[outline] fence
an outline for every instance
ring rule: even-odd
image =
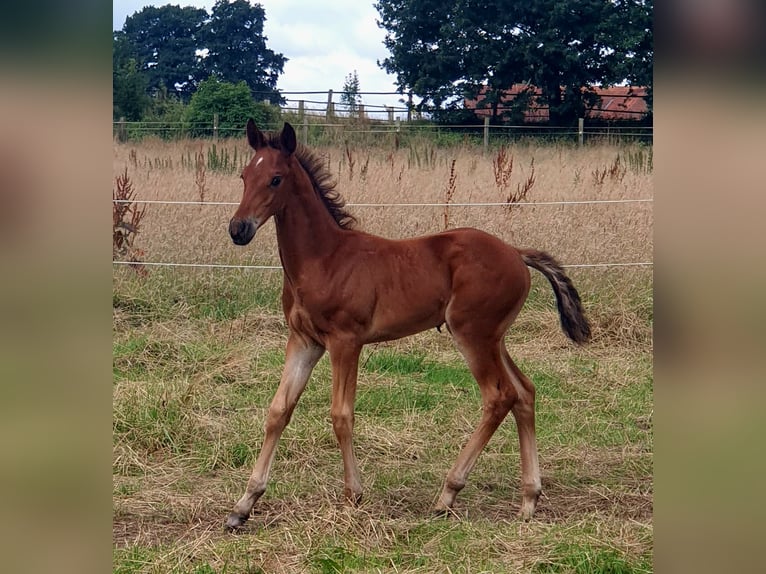
[[[652,144],[654,127],[618,122],[597,121],[587,118],[580,118],[577,126],[555,126],[535,124],[505,125],[493,125],[488,116],[475,122],[449,125],[434,123],[415,110],[411,96],[400,107],[384,104],[356,103],[350,106],[339,101],[338,94],[331,89],[326,92],[282,92],[285,102],[279,109],[281,117],[295,124],[300,141],[305,145],[321,143],[324,137],[342,132],[343,136],[366,134],[397,134],[400,138],[418,134],[437,138],[449,134],[445,139],[480,143],[486,150],[490,145],[529,137],[570,141],[582,145],[590,140],[629,140]],[[145,135],[159,135],[163,137],[186,137],[192,129],[196,133],[204,133],[214,138],[235,136],[243,133],[244,126],[226,127],[219,126],[219,116],[215,113],[211,122],[199,124],[180,121],[130,122],[123,120],[114,122],[114,135],[121,141]],[[360,96],[401,96],[401,94],[385,92],[363,92]],[[264,129],[278,129],[280,125],[266,125]],[[327,96],[321,99],[310,98],[319,95]],[[266,99],[263,104],[271,105]]]
[[[346,207],[361,208],[398,207],[427,208],[434,207],[508,208],[508,203],[500,202],[483,202],[463,203],[459,202],[439,203],[358,203],[348,202]],[[561,201],[521,202],[513,203],[513,207],[588,205],[631,204],[653,204],[653,199],[647,198],[637,198],[635,199],[617,199]],[[245,269],[266,271],[281,270],[281,266],[271,265],[246,265],[211,263],[155,262],[143,262],[139,265],[146,266],[176,267],[223,269]],[[186,206],[224,206],[237,207],[239,203],[231,202],[175,201],[167,200],[148,200],[133,199],[129,200],[113,200],[113,203],[131,203]],[[591,268],[598,269],[636,267],[652,267],[654,262],[648,261],[638,262],[606,262],[584,263],[563,263],[565,268]],[[113,265],[126,265],[133,266],[138,265],[136,261],[113,260]]]
[[[280,107],[280,115],[295,125],[300,142],[309,145],[352,142],[370,145],[385,141],[387,145],[406,146],[408,137],[427,137],[434,143],[452,144],[469,142],[483,147],[485,151],[491,146],[507,143],[520,138],[540,138],[580,145],[599,140],[652,142],[652,127],[590,126],[584,119],[575,127],[562,127],[531,125],[492,125],[487,117],[479,124],[441,125],[430,122],[418,116],[410,102],[405,106],[398,107],[386,105],[361,105],[350,111],[337,102],[337,94],[331,90],[327,92],[285,92],[286,103]],[[368,208],[395,207],[417,209],[463,207],[474,209],[501,209],[509,207],[506,203],[392,203],[388,204],[348,203],[349,207],[364,209]],[[225,269],[280,270],[278,265],[245,265],[217,263],[189,263],[169,261],[165,262],[140,262],[145,266],[194,267]],[[566,267],[602,269],[632,267],[650,267],[654,264],[649,260],[622,262],[598,261],[576,261],[564,262]],[[566,201],[513,203],[516,208],[585,204],[653,203],[653,199]],[[235,207],[237,203],[151,200],[134,199],[134,203],[208,207],[221,206]],[[156,133],[161,129],[169,129],[166,124],[115,122],[116,133],[124,132],[131,127],[143,133]],[[226,130],[219,125],[218,117],[209,126],[209,135],[215,139],[234,135],[242,137],[243,127]],[[170,131],[181,135],[191,126],[178,122]],[[134,265],[136,262],[115,260],[114,265]],[[318,96],[312,99],[297,99],[292,96]],[[261,126],[265,129],[276,129],[281,125]],[[651,169],[651,148],[648,148],[648,162]],[[365,93],[384,96],[390,93]],[[378,119],[370,116],[383,116]]]

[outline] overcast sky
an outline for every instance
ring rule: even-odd
[[[376,25],[377,13],[371,0],[333,0],[329,2],[314,0],[259,0],[266,13],[264,32],[270,49],[289,58],[276,86],[283,91],[325,91],[329,89],[341,92],[347,74],[357,70],[361,92],[395,92],[394,77],[385,73],[376,63],[389,55],[383,44],[385,32]],[[210,13],[214,0],[184,0],[168,1],[136,0],[113,0],[113,29],[117,30],[123,27],[126,18],[148,5],[161,6],[169,4],[204,8]],[[401,107],[399,95],[387,96],[363,96],[363,103]],[[289,98],[322,100],[322,96],[288,96]]]

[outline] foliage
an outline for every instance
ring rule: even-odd
[[[139,72],[137,63],[135,59],[130,59],[122,65],[113,69],[113,119],[118,120],[122,118],[128,121],[137,121],[141,119],[150,102],[149,98],[146,94],[148,84],[145,76]]]
[[[625,80],[651,87],[653,50],[651,23],[654,0],[541,0],[531,3],[509,3],[498,0],[454,0],[447,2],[428,0],[379,0],[375,6],[381,17],[378,25],[387,31],[384,42],[392,55],[379,64],[388,72],[396,75],[400,91],[411,91],[422,99],[418,109],[442,108],[465,97],[474,97],[482,87],[488,90],[485,102],[497,119],[501,92],[516,84],[534,85],[542,89],[541,102],[550,106],[550,122],[556,125],[572,124],[594,100],[593,85],[610,85]]]
[[[340,96],[341,102],[352,116],[357,114],[361,102],[360,87],[357,71],[355,69],[352,73],[348,74],[345,79],[342,92]]]
[[[166,5],[161,7],[148,6],[128,17],[122,29],[114,33],[113,42],[119,47],[115,50],[121,58],[129,57],[138,61],[141,72],[146,76],[150,93],[155,93],[165,89],[187,101],[200,78],[200,72],[197,51],[200,47],[200,36],[206,17],[206,10],[195,8]]]
[[[187,106],[175,96],[167,94],[164,90],[150,99],[150,102],[143,116],[142,120],[152,127],[151,133],[164,139],[175,138],[182,136],[186,133],[186,127],[184,123]]]
[[[280,115],[277,107],[255,102],[252,98],[248,85],[243,81],[236,84],[221,81],[212,76],[199,84],[198,90],[194,94],[186,111],[185,118],[188,123],[191,135],[210,135],[213,123],[214,115],[218,114],[219,133],[224,136],[231,135],[240,135],[250,116],[254,119],[259,126],[271,126],[277,123]]]
[[[115,118],[123,116],[134,121],[144,119],[143,114],[149,106],[147,96],[188,103],[201,81],[212,75],[223,81],[232,83],[245,82],[254,98],[281,104],[281,97],[276,89],[277,78],[282,74],[285,57],[267,48],[263,28],[266,11],[258,4],[252,5],[245,0],[230,2],[219,0],[213,7],[210,15],[203,9],[167,5],[159,7],[147,6],[128,17],[122,29],[113,33],[113,54]]]
[[[210,18],[204,28],[204,43],[209,52],[203,62],[206,72],[224,81],[235,83],[241,81],[246,82],[256,100],[267,99],[273,103],[281,103],[281,98],[276,90],[278,76],[283,73],[283,66],[287,59],[282,54],[276,53],[266,47],[266,38],[263,34],[265,12],[261,4],[252,4],[245,0],[218,0],[213,7]]]
[[[146,213],[146,205],[139,207],[134,200],[135,192],[126,167],[123,173],[116,177],[113,192],[113,258],[118,259],[124,258],[131,262],[130,266],[138,273],[144,277],[147,273],[140,261],[143,251],[134,246],[135,238],[140,231],[141,223]]]

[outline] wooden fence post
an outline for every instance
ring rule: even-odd
[[[584,142],[584,118],[579,118],[578,121],[578,146],[582,146]]]
[[[326,118],[329,122],[334,116],[334,103],[332,99],[333,95],[333,91],[331,88],[328,92],[328,97],[326,113]]]
[[[219,119],[219,115],[218,113],[214,113],[213,118],[213,137],[216,142],[218,139]]]
[[[407,114],[407,121],[408,123],[412,121],[413,100],[413,96],[411,91],[408,95]]]
[[[304,100],[299,100],[298,105],[298,118],[301,125],[301,142],[303,145],[307,145],[308,129],[308,122],[307,117],[305,113],[305,104]]]
[[[394,123],[394,112],[393,107],[388,106],[386,105],[385,107],[387,111],[388,115],[388,122],[390,123]]]
[[[490,117],[485,115],[484,119],[483,140],[483,150],[486,154],[488,148],[489,138],[489,133]]]
[[[119,143],[120,142],[123,143],[127,141],[127,137],[126,124],[125,117],[124,116],[119,119],[117,133]]]

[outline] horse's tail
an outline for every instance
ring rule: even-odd
[[[582,344],[590,340],[591,334],[590,324],[585,316],[580,297],[577,291],[559,263],[550,255],[542,251],[531,249],[519,249],[523,262],[528,266],[538,270],[548,279],[554,291],[563,331],[574,342]]]

